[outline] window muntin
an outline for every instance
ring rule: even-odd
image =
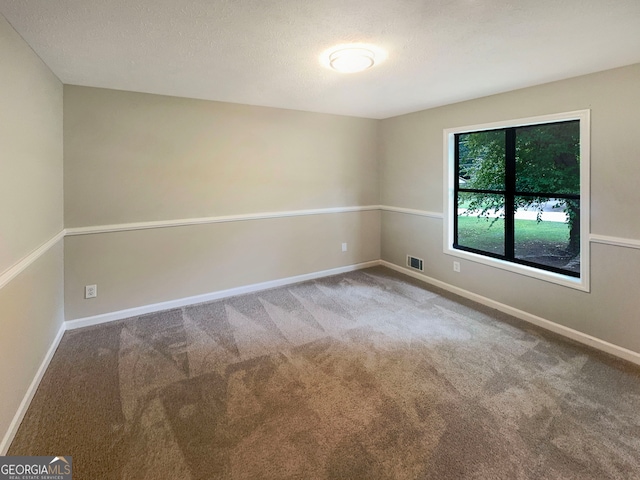
[[[588,291],[588,160],[589,111],[581,111],[506,122],[445,130],[445,167],[447,172],[445,198],[445,253]]]

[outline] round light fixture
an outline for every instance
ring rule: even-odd
[[[375,61],[375,53],[369,49],[363,48],[343,48],[332,52],[329,56],[329,63],[330,67],[339,72],[344,73],[353,73],[365,70],[373,66]]]

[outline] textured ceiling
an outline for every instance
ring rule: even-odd
[[[640,0],[222,0],[0,0],[0,11],[64,83],[375,118],[386,117],[634,63],[640,62]],[[342,75],[321,66],[318,58],[329,46],[350,42],[373,43],[388,51],[388,60],[362,73]]]

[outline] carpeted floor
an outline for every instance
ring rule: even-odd
[[[9,455],[72,455],[75,479],[509,479],[640,479],[640,369],[563,340],[498,313],[435,290],[383,268],[375,268],[66,333],[10,449]]]

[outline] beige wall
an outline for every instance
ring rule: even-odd
[[[637,206],[640,200],[638,185],[638,161],[640,154],[637,132],[640,119],[640,65],[631,66],[384,120],[380,124],[380,140],[381,204],[437,212],[443,210],[443,129],[582,109],[591,109],[591,233],[639,240],[640,236]],[[425,258],[425,275],[440,280],[640,353],[640,297],[636,293],[640,282],[640,250],[592,243],[591,254],[591,293],[586,293],[461,259],[462,273],[454,274],[452,270],[453,257],[443,254],[442,220],[388,212],[382,215],[382,259],[404,266],[407,253]]]
[[[66,228],[307,209],[375,205],[379,200],[376,146],[377,122],[372,120],[65,85],[64,112],[65,180],[65,218]],[[79,318],[368,261],[379,259],[379,212],[352,212],[67,237],[65,244],[65,302],[67,319]],[[98,299],[84,300],[82,290],[86,284],[98,284]],[[341,253],[341,242],[349,243],[348,253]]]
[[[26,256],[63,230],[63,157],[62,126],[63,86],[0,14],[0,106],[0,274],[18,263]],[[0,383],[0,438],[4,436],[26,392],[63,321],[63,254],[62,241],[58,243],[0,289]]]
[[[0,266],[1,273],[63,229],[62,153],[62,86],[60,82],[30,49],[0,14],[0,57],[2,61],[0,72]]]
[[[246,221],[68,237],[65,241],[66,311],[67,319],[75,319],[197,295],[380,259],[380,212],[371,211]],[[87,283],[95,283],[100,287],[97,299],[83,300],[83,288]],[[348,242],[348,252],[341,252],[341,242]]]
[[[64,312],[63,265],[63,242],[58,242],[34,263],[12,281],[0,290],[0,323],[2,327],[0,338],[0,350],[1,354],[0,371],[1,392],[0,397],[0,440],[4,436],[26,393],[62,324]]]
[[[232,104],[66,85],[64,98],[65,180],[65,227],[74,227],[276,211],[378,204],[378,183],[376,163],[376,121],[356,118]]]

